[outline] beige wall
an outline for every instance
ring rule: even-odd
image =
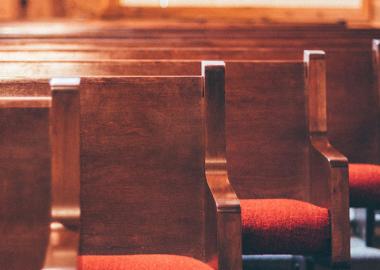
[[[160,7],[158,6],[165,4],[165,6],[205,6],[222,7],[227,6],[232,7],[247,6],[270,7],[299,7],[303,8],[312,7],[323,7],[334,8],[338,7],[357,8],[361,6],[362,0],[294,0],[232,0],[234,1],[228,0],[120,0],[121,3],[126,6],[140,6],[144,5]]]
[[[82,18],[93,18],[98,19],[104,17],[105,14],[112,15],[116,11],[109,8],[111,5],[115,6],[119,0],[90,0],[86,1],[82,0],[29,0],[29,6],[26,13],[28,18],[34,19],[41,18],[48,18],[54,16],[81,17]],[[18,5],[19,0],[0,0],[0,19],[14,19],[19,18],[22,13]],[[372,8],[370,12],[370,16],[376,24],[380,25],[380,0],[368,0]],[[293,10],[295,11],[284,12],[283,19],[284,21],[291,20],[294,16],[296,21],[302,21],[302,11]],[[281,18],[281,10],[273,9],[272,11],[268,10],[264,10],[263,13],[265,17],[273,13],[276,19]],[[328,18],[331,20],[331,16],[335,16],[336,12],[324,17],[323,11],[318,11],[318,13],[323,15],[317,19],[322,22]],[[272,0],[240,0],[245,2],[252,1],[265,1],[267,2]],[[128,0],[130,2],[149,1],[151,0]],[[249,12],[244,13],[245,18],[250,17]],[[359,0],[343,0],[346,1],[353,1],[349,3],[351,4]],[[181,0],[169,0],[169,3],[175,3],[172,1],[183,1]],[[316,1],[323,1],[321,0],[313,0],[305,1],[303,2]],[[305,14],[305,20],[311,15]],[[216,1],[214,0],[201,0],[204,2],[209,1]],[[337,12],[340,14],[344,14],[346,12]],[[158,3],[160,0],[152,0]],[[277,3],[280,0],[271,1]],[[331,2],[339,0],[327,0]]]
[[[20,13],[19,5],[17,0],[1,0],[0,3],[0,20],[6,20],[15,18],[19,17]]]
[[[377,22],[380,22],[380,0],[372,0],[372,14],[373,18],[372,19]]]

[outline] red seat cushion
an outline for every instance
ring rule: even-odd
[[[354,207],[367,207],[371,206],[376,207],[380,207],[380,166],[372,164],[350,164],[349,167],[350,198],[350,205]]]
[[[242,221],[243,231],[243,254],[299,254],[301,255],[324,254],[328,253],[331,239],[329,213],[328,209],[319,207],[312,204],[296,200],[282,199],[252,199],[248,200],[241,200]]]
[[[90,256],[80,256],[78,259],[78,269],[81,270],[162,270],[179,270],[177,269],[186,270],[212,270],[214,269],[200,261],[189,257],[172,255],[144,255],[104,256],[96,256],[92,255]]]

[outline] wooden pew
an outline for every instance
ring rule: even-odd
[[[202,76],[188,77],[129,77],[83,78],[80,91],[81,121],[81,168],[80,172],[81,198],[81,215],[80,264],[87,265],[99,259],[94,255],[104,256],[104,260],[112,259],[109,255],[120,255],[145,253],[174,254],[193,257],[208,263],[215,269],[241,269],[240,207],[237,200],[233,200],[234,192],[227,184],[215,186],[205,180],[201,105],[202,93]],[[75,85],[65,84],[61,81],[52,81],[52,129],[53,158],[52,221],[59,222],[69,230],[74,219],[61,211],[61,215],[54,215],[54,211],[75,205],[75,180],[76,176],[72,169],[76,160],[75,141],[68,149],[64,139],[72,139],[79,130],[73,129],[73,118],[67,112],[76,112]],[[4,94],[10,94],[27,95],[44,92],[48,89],[46,80],[24,80],[10,79],[3,83]],[[52,251],[45,260],[44,267],[55,267],[72,266],[72,257],[76,251],[62,242],[63,249],[56,245],[57,238],[51,239]],[[39,139],[39,144],[48,145],[47,130],[35,134]],[[33,257],[40,265],[29,265],[27,269],[40,269],[43,257]],[[45,241],[39,246],[34,246],[34,253],[43,254]],[[6,98],[14,102],[19,99],[34,100],[42,97],[19,97]],[[37,235],[47,235],[48,229],[40,226]],[[177,107],[163,106],[169,97]],[[11,262],[7,264],[13,269],[26,269]],[[104,110],[94,110],[100,99]],[[56,257],[61,251],[69,252],[64,258]],[[44,213],[47,221],[49,206],[47,202]],[[30,115],[30,123],[35,124],[35,115]],[[17,132],[22,132],[24,127],[16,125]],[[157,95],[153,103],[150,94]],[[104,95],[108,97],[108,103],[104,103]],[[150,110],[146,110],[144,103],[149,105]],[[105,130],[100,134],[98,126]],[[8,119],[14,119],[13,115],[8,115]],[[121,138],[117,143],[115,136]],[[161,261],[168,258],[158,257]],[[114,151],[117,147],[123,151]],[[118,256],[115,260],[124,260]],[[30,192],[36,191],[28,187]],[[45,119],[44,126],[49,122]]]
[[[303,115],[299,122],[300,126],[290,124],[295,115],[301,116],[300,112],[305,109],[305,105],[295,107],[291,101],[284,109],[290,109],[289,119],[276,119],[285,124],[283,132],[287,131],[286,127],[290,129],[285,137],[289,142],[280,144],[280,138],[274,137],[270,144],[263,143],[268,131],[272,134],[270,121],[262,121],[263,114],[254,115],[251,119],[256,119],[255,125],[267,125],[260,133],[256,132],[253,137],[249,136],[242,131],[246,129],[242,120],[241,99],[255,101],[241,93],[265,93],[274,87],[283,86],[285,90],[280,93],[290,95],[298,105],[305,104],[303,89],[303,62],[244,62],[232,61],[227,63],[227,79],[226,83],[227,91],[227,157],[229,161],[229,170],[232,182],[240,198],[244,199],[269,197],[274,198],[290,198],[312,202],[320,206],[327,207],[331,206],[331,201],[325,186],[320,187],[322,202],[310,195],[310,191],[312,187],[308,177],[307,153],[304,147],[308,145],[307,133],[298,133],[300,129],[306,122]],[[335,264],[346,263],[349,258],[348,240],[349,234],[347,229],[338,230],[348,224],[348,212],[345,216],[347,208],[337,212],[344,218],[338,219],[343,223],[334,225],[333,230],[333,256],[331,261]],[[297,139],[304,139],[293,149],[287,149],[284,145],[292,145],[292,139],[297,140],[289,135],[299,134]],[[259,78],[265,78],[277,73],[276,80],[269,80],[275,85],[267,86]],[[277,149],[283,158],[269,159],[273,149]],[[257,99],[255,104],[258,108],[265,108],[265,99]],[[280,185],[276,190],[265,184],[269,181],[275,181],[272,183]],[[246,188],[246,184],[253,183],[251,179],[261,179],[254,183],[254,188]],[[253,155],[255,162],[249,164],[243,160],[248,160],[249,155]],[[259,155],[254,155],[253,149],[262,149]],[[89,234],[88,246],[97,244],[91,241]],[[268,159],[261,159],[264,152],[268,155]],[[293,153],[294,159],[289,159],[288,153]],[[265,174],[260,174],[261,168],[265,168]],[[253,143],[252,148],[248,146],[243,143]],[[297,92],[296,101],[291,95]],[[121,240],[118,236],[111,241]],[[97,207],[94,198],[93,209]],[[254,75],[246,76],[247,72]],[[264,101],[261,105],[257,101]],[[296,249],[295,253],[302,252]],[[274,110],[273,103],[270,108]],[[335,218],[331,221],[337,222]],[[250,127],[250,130],[257,130]],[[283,159],[292,164],[286,163]],[[89,253],[92,248],[88,248]],[[241,151],[242,146],[245,150]],[[319,182],[326,183],[324,180]],[[274,103],[280,105],[282,103]],[[251,164],[259,164],[254,166]]]
[[[149,60],[200,60],[205,59],[228,60],[266,60],[270,59],[287,60],[298,60],[303,58],[303,49],[290,47],[278,48],[266,47],[248,48],[250,47],[227,48],[218,47],[213,48],[201,47],[167,48],[131,48],[125,49],[121,48],[75,49],[66,49],[60,50],[50,49],[25,49],[21,50],[5,49],[0,46],[0,61],[16,62],[25,61],[81,61],[130,60],[142,59]],[[353,55],[362,54],[370,55],[372,49],[368,46],[354,48],[347,46],[339,48],[329,48],[327,44],[325,47],[312,46],[307,48],[312,49],[324,49],[329,56],[344,51]]]
[[[79,148],[79,142],[75,140],[75,114],[66,103],[61,106],[54,106],[51,112],[51,97],[47,95],[50,90],[47,82],[8,79],[2,78],[1,85],[3,90],[0,99],[0,107],[2,126],[1,142],[2,146],[1,176],[2,186],[7,187],[2,190],[2,203],[3,207],[1,225],[2,229],[1,236],[1,261],[4,269],[51,269],[55,267],[76,267],[76,261],[71,257],[77,253],[78,247],[78,225],[79,219],[78,212],[75,208],[75,204],[79,204],[79,180],[75,168],[78,164],[79,156],[75,155],[75,150]],[[49,121],[52,122],[49,133]],[[44,92],[45,96],[40,94]]]
[[[338,107],[337,110],[342,110],[345,116],[344,123],[347,127],[338,134],[344,143],[345,149],[342,146],[342,151],[346,151],[348,156],[353,164],[350,165],[350,175],[354,178],[351,184],[353,191],[351,195],[351,202],[353,207],[366,208],[366,226],[364,230],[366,242],[367,246],[373,246],[375,223],[375,215],[374,211],[380,208],[380,201],[376,199],[380,178],[378,167],[379,163],[378,148],[379,137],[378,130],[379,102],[379,55],[380,48],[378,40],[374,40],[372,49],[373,51],[373,87],[369,88],[364,88],[359,91],[351,91],[346,93],[345,102]]]
[[[48,240],[50,197],[50,150],[48,130],[49,130],[48,119],[50,103],[50,97],[5,97],[1,95],[0,100],[0,124],[1,130],[0,139],[1,151],[0,174],[0,198],[1,202],[0,217],[1,238],[0,247],[0,261],[2,269],[41,269]],[[23,89],[18,89],[22,82],[17,85],[10,85],[8,81],[1,80],[0,86],[16,88],[20,95]]]
[[[368,46],[376,36],[369,36],[364,38],[356,38],[350,37],[339,39],[319,39],[311,38],[305,39],[301,38],[297,39],[295,38],[273,39],[269,38],[261,39],[248,38],[234,39],[216,38],[208,39],[205,37],[195,39],[169,38],[146,39],[142,38],[120,39],[43,39],[1,39],[0,46],[4,49],[20,50],[25,49],[54,50],[52,49],[90,49],[109,48],[120,49],[120,47],[127,49],[128,48],[157,47],[155,48],[170,47],[222,47],[226,48],[235,47],[275,47],[279,48],[286,47],[298,47],[302,49],[311,46],[327,46],[338,48],[348,45],[354,47]]]
[[[225,190],[215,193],[212,183],[206,184],[204,168],[204,154],[202,138],[202,118],[200,104],[202,91],[202,77],[146,77],[112,78],[82,78],[80,91],[81,121],[81,249],[82,263],[86,263],[86,256],[140,254],[175,254],[194,257],[212,265],[217,269],[241,269],[239,226],[240,222],[240,211],[238,201],[233,199],[235,193],[225,185]],[[225,237],[226,222],[229,222],[228,233],[238,232],[238,237]],[[167,102],[176,106],[166,107]]]
[[[326,101],[325,90],[325,69],[324,54],[311,52],[306,55],[307,75],[307,91],[304,82],[304,62],[260,62],[230,63],[226,70],[234,70],[232,79],[226,81],[226,109],[226,128],[224,128],[223,106],[224,102],[223,66],[219,66],[219,77],[213,77],[218,83],[205,86],[206,103],[212,104],[206,112],[206,169],[207,165],[207,154],[217,165],[211,163],[211,168],[218,171],[228,170],[229,179],[240,200],[242,209],[243,254],[296,254],[324,256],[329,259],[333,268],[347,267],[350,259],[349,237],[347,159],[333,148],[328,142],[326,131],[322,128],[326,126],[326,111],[314,110],[307,106]],[[307,202],[320,207],[330,209],[331,235],[323,235],[327,241],[321,244],[319,251],[305,248],[302,237],[282,243],[284,237],[292,238],[291,233],[295,228],[290,229],[290,237],[284,230],[282,235],[272,227],[274,231],[267,231],[261,227],[269,217],[276,224],[286,227],[293,213],[281,220],[282,211],[288,211],[302,202]],[[287,204],[289,208],[275,211],[282,204]],[[256,222],[256,231],[246,223]],[[308,107],[309,120],[304,117]],[[227,146],[224,141],[224,131],[226,132]],[[207,74],[207,66],[203,73]],[[306,233],[305,238],[311,237]],[[271,226],[266,223],[264,227]]]

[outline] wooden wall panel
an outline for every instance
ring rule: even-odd
[[[0,20],[8,20],[18,18],[20,13],[19,5],[19,1],[13,0],[2,0],[0,4]]]

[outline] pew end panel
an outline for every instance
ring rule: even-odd
[[[241,230],[241,221],[240,204],[236,194],[229,181],[228,177],[226,155],[225,128],[225,63],[221,61],[202,61],[202,74],[204,82],[203,89],[203,114],[205,141],[205,172],[210,194],[215,202],[209,214],[216,214],[217,228],[217,234],[214,240],[217,244],[216,251],[219,256],[219,269],[242,269]]]
[[[51,101],[49,97],[17,96],[10,97],[6,95],[6,91],[2,91],[0,98],[0,143],[1,147],[0,162],[0,198],[1,202],[0,213],[1,218],[0,225],[1,230],[0,259],[1,267],[5,269],[26,269],[37,270],[41,269],[45,255],[49,232],[50,208],[50,150],[48,124]],[[17,84],[17,87],[26,89],[30,86],[23,81],[17,80],[1,81],[1,90],[13,87],[13,83]],[[36,85],[42,85],[38,81]]]
[[[310,153],[311,201],[316,201],[323,206],[328,208],[330,212],[331,232],[331,261],[334,266],[348,266],[350,261],[350,237],[349,214],[349,194],[348,171],[348,162],[347,158],[334,148],[330,143],[327,136],[328,129],[327,124],[327,102],[326,79],[326,56],[324,51],[317,51],[307,50],[304,52],[305,72],[305,77],[307,104],[308,125],[311,146]]]
[[[50,125],[52,177],[51,182],[51,224],[50,239],[44,264],[44,269],[57,268],[76,268],[79,245],[80,211],[79,196],[80,185],[79,176],[79,89],[80,78],[62,78],[60,79],[52,79],[50,82],[52,101],[50,116]]]

